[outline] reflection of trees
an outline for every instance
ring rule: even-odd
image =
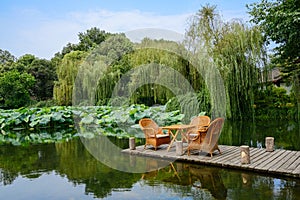
[[[192,196],[195,199],[212,199],[210,198],[222,199],[226,198],[231,199],[265,199],[295,199],[300,196],[300,180],[284,178],[278,179],[271,177],[265,177],[257,174],[245,173],[217,168],[212,168],[194,164],[180,163],[176,162],[172,164],[168,163],[166,167],[161,167],[162,161],[153,159],[145,159],[146,165],[150,172],[143,174],[133,174],[115,170],[110,168],[99,162],[95,158],[89,154],[79,140],[74,140],[64,143],[37,145],[27,147],[7,146],[0,146],[0,184],[6,185],[11,184],[19,175],[33,179],[39,177],[42,173],[54,171],[61,176],[66,176],[74,185],[81,184],[85,184],[85,192],[99,198],[107,197],[114,190],[131,190],[132,186],[137,182],[153,187],[159,187],[164,186],[163,189],[177,196],[182,197]],[[137,160],[127,160],[134,164],[138,164]],[[116,144],[119,142],[110,139]],[[122,140],[119,145],[123,145]]]
[[[244,122],[231,121],[227,120],[224,125],[219,141],[220,144],[232,145],[237,146],[244,144],[254,147],[259,147],[261,144],[264,148],[265,137],[270,136],[275,137],[275,144],[277,148],[281,148],[293,150],[300,150],[300,131],[298,123],[291,121],[266,121],[248,122],[244,121]]]
[[[219,173],[219,169],[213,168],[206,168],[202,167],[190,166],[189,169],[190,175],[190,179],[193,186],[193,187],[197,187],[205,189],[208,189],[214,198],[219,199],[226,199],[227,195],[227,190],[224,185],[221,177]]]
[[[166,188],[174,189],[174,192],[182,194],[184,196],[190,196],[199,197],[199,199],[211,198],[211,196],[217,199],[226,199],[227,195],[227,190],[224,185],[218,169],[216,168],[210,168],[197,165],[177,163],[172,164],[162,169],[158,170],[147,173],[142,176],[143,179],[147,180],[147,184],[151,185],[153,183],[158,180],[162,181],[166,186]]]
[[[127,189],[131,188],[133,183],[140,179],[140,175],[136,174],[125,173],[120,171],[114,170],[104,165],[91,156],[85,149],[80,140],[74,140],[67,142],[54,144],[34,145],[28,147],[8,146],[0,146],[0,181],[3,185],[12,184],[15,179],[20,175],[33,179],[33,178],[37,178],[44,172],[49,172],[54,170],[59,174],[66,177],[75,184],[86,184],[85,192],[94,194],[97,197],[104,197],[110,194],[113,189],[118,188],[116,189],[122,188]]]
[[[56,170],[62,175],[66,175],[70,181],[76,184],[80,184],[82,183],[86,185],[85,193],[93,193],[96,197],[101,198],[106,197],[113,189],[117,189],[121,188],[126,189],[130,189],[135,182],[140,178],[140,175],[127,173],[115,170],[108,167],[97,160],[91,155],[86,151],[85,147],[81,144],[80,140],[75,140],[68,142],[64,143],[56,144],[56,148],[60,159],[59,165]]]
[[[272,177],[265,177],[258,174],[244,173],[237,171],[230,172],[229,174],[227,170],[221,170],[220,174],[223,180],[224,184],[228,189],[228,191],[230,187],[230,199],[290,199],[297,199],[300,194],[299,190],[300,186],[300,180],[296,179],[292,179],[286,178],[277,179]]]
[[[170,165],[162,169],[146,173],[142,177],[147,185],[155,186],[158,183],[163,184],[166,188],[174,193],[181,195],[181,197],[191,196],[195,199],[258,199],[297,199],[300,194],[300,180],[296,179],[278,179],[271,177],[266,177],[256,174],[246,173],[242,173],[239,171],[231,171],[219,168],[207,167],[194,164],[178,163],[173,163],[174,168]]]
[[[40,176],[42,172],[48,171],[53,169],[57,164],[57,158],[53,144],[47,145],[35,145],[27,147],[13,146],[0,146],[0,169],[1,167],[0,176],[0,181],[5,185],[10,184],[20,175],[31,178],[36,178]]]

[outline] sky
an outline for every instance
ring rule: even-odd
[[[236,18],[246,21],[250,19],[247,13],[246,5],[260,0],[154,0],[50,0],[0,0],[0,49],[9,51],[10,53],[18,58],[23,55],[28,54],[32,54],[39,58],[51,59],[56,52],[60,52],[67,43],[78,43],[78,33],[83,32],[93,27],[96,27],[107,32],[116,33],[134,33],[142,33],[150,38],[147,34],[155,34],[162,38],[166,31],[170,37],[165,39],[179,38],[174,35],[182,36],[187,28],[187,21],[193,15],[203,6],[208,5],[217,5],[217,11],[222,17],[226,21]]]

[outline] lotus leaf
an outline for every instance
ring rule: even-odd
[[[88,115],[82,119],[81,122],[83,124],[92,124],[90,123],[94,122],[94,117],[90,115]]]

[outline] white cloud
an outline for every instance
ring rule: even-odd
[[[187,17],[191,14],[171,15],[164,15],[164,16],[153,13],[142,12],[137,10],[130,11],[116,12],[104,10],[98,10],[96,11],[92,11],[88,13],[72,13],[71,17],[79,23],[83,25],[93,26],[97,26],[101,28],[110,32],[123,32],[136,29],[147,28],[164,28],[183,33],[185,28],[185,24]]]
[[[1,48],[9,50],[14,55],[18,57],[27,53],[29,53],[37,56],[37,57],[49,59],[53,57],[55,53],[61,51],[63,47],[68,43],[78,43],[78,33],[83,32],[92,27],[97,27],[108,32],[129,32],[129,34],[138,29],[143,30],[133,36],[136,40],[140,40],[141,38],[149,33],[156,38],[162,37],[165,33],[163,30],[168,30],[169,39],[176,38],[173,40],[178,40],[178,34],[184,34],[187,24],[187,19],[195,13],[190,13],[174,15],[159,15],[155,13],[143,12],[138,10],[126,11],[93,10],[86,12],[75,12],[69,13],[58,19],[54,19],[47,17],[40,12],[30,10],[26,10],[23,12],[31,14],[29,20],[25,20],[20,24],[15,23],[10,30],[6,32],[2,32],[2,38],[0,38]],[[243,12],[231,12],[222,11],[224,19],[230,19],[234,17],[239,17],[244,18]]]
[[[35,21],[27,21],[20,27],[14,30],[15,34],[6,37],[13,41],[6,41],[7,50],[18,57],[27,53],[29,53],[41,58],[51,59],[57,51],[61,51],[63,46],[70,42],[75,43],[79,42],[77,36],[79,32],[83,32],[92,27],[97,27],[108,32],[125,32],[140,29],[148,30],[146,29],[151,27],[152,34],[154,29],[166,29],[184,34],[187,19],[190,14],[172,15],[158,15],[154,13],[141,12],[137,10],[129,11],[117,12],[105,10],[95,10],[95,11],[71,13],[65,15],[65,18],[55,19],[50,19],[43,16],[39,12],[36,16]]]

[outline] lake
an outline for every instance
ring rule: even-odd
[[[86,149],[81,140],[77,138],[67,142],[36,145],[32,145],[27,147],[7,145],[0,146],[0,189],[1,199],[96,199],[212,199],[300,199],[300,180],[295,178],[268,176],[261,174],[185,163],[175,162],[169,163],[163,168],[143,173],[129,173],[113,169],[100,162]],[[257,147],[263,147],[266,135],[275,137],[276,148],[300,150],[299,124],[291,122],[269,122],[255,123],[236,123],[226,122],[220,140],[220,144],[237,145],[246,144]],[[128,140],[109,137],[110,141],[123,149],[128,147]],[[147,164],[152,166],[157,164],[154,160]]]

